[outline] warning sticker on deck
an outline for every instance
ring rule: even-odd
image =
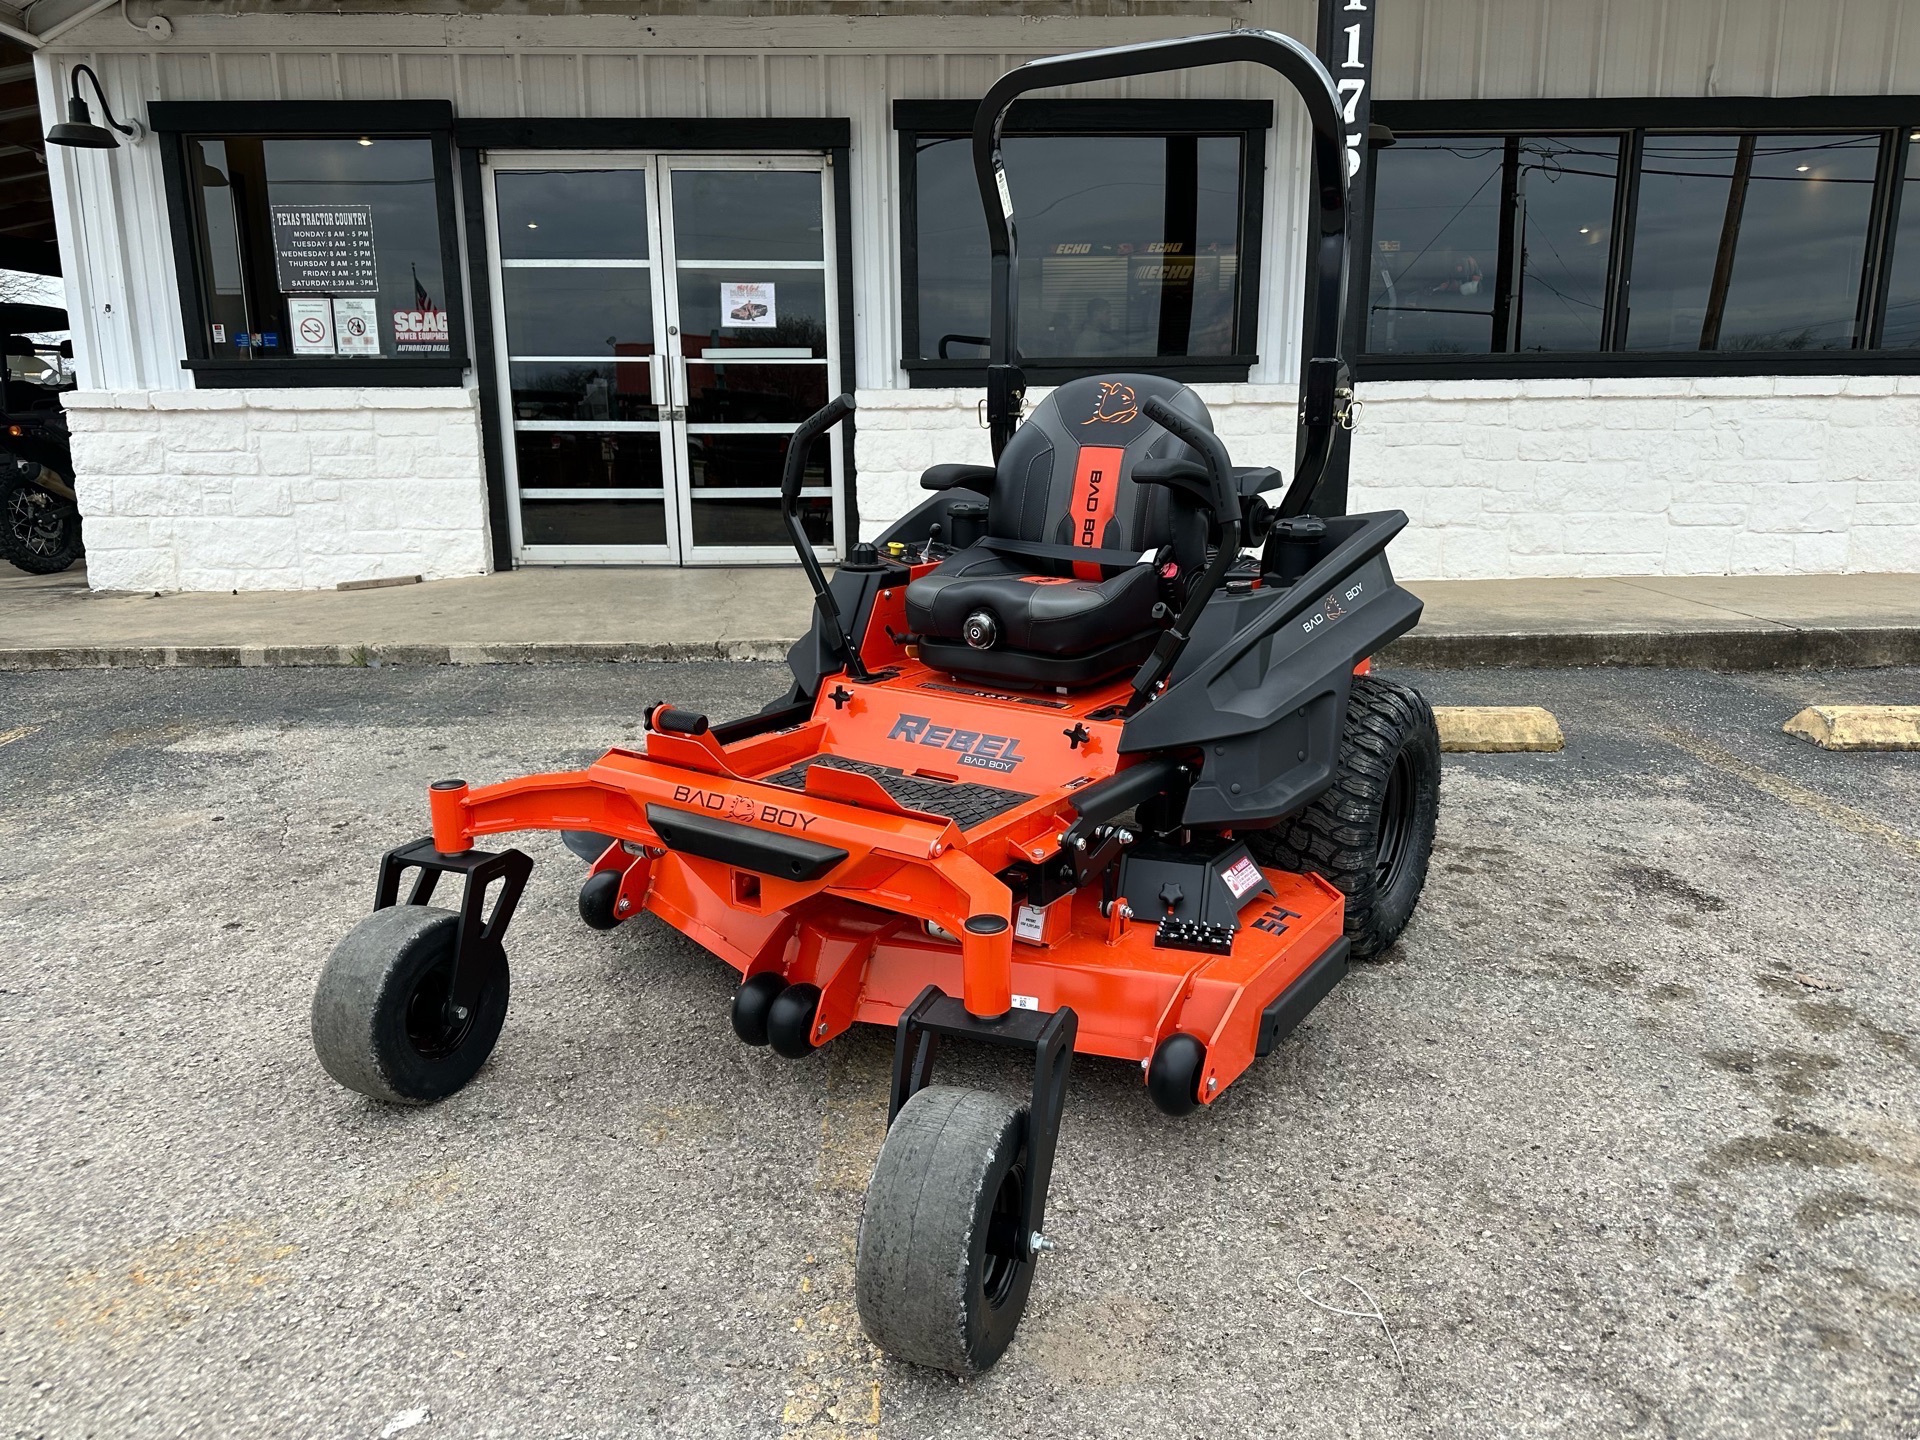
[[[1243,856],[1222,872],[1222,878],[1236,900],[1242,899],[1261,883],[1262,877],[1258,868],[1250,857]]]

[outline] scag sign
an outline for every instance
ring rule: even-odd
[[[396,350],[406,352],[450,353],[450,325],[446,311],[435,309],[396,310],[392,315]]]

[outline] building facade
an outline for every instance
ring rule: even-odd
[[[856,424],[809,456],[804,518],[823,554],[841,552],[912,506],[925,465],[991,458],[981,422],[986,241],[964,143],[973,104],[1005,69],[1040,54],[1246,25],[1314,38],[1311,0],[1053,3],[379,4],[252,0],[115,7],[43,0],[21,11],[48,125],[61,119],[80,64],[147,133],[116,150],[48,149],[80,389],[68,398],[93,586],[133,590],[294,588],[545,563],[749,563],[785,560],[775,498],[785,433],[833,392],[856,394]],[[1354,275],[1359,421],[1352,440],[1351,509],[1404,508],[1414,521],[1393,550],[1406,578],[1903,571],[1920,568],[1920,188],[1920,0],[1378,0],[1372,116],[1394,136],[1362,172],[1373,219]],[[1091,87],[1016,108],[1006,151],[1020,238],[1021,344],[1035,385],[1106,370],[1159,369],[1193,383],[1240,463],[1290,466],[1297,395],[1306,143],[1297,103],[1271,75],[1226,69]]]

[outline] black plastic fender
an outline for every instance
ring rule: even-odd
[[[1208,606],[1166,690],[1127,721],[1119,748],[1121,752],[1199,750],[1202,767],[1188,794],[1181,820],[1187,825],[1253,828],[1272,823],[1306,805],[1332,782],[1354,666],[1417,624],[1423,602],[1394,582],[1384,547],[1408,522],[1401,511],[1329,519],[1318,562],[1294,585],[1218,595]]]

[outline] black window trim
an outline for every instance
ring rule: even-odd
[[[236,101],[150,102],[147,121],[158,139],[187,353],[181,363],[197,383],[249,388],[458,386],[470,364],[459,246],[452,147],[453,108],[448,100],[381,102],[331,101],[279,102]],[[308,358],[263,360],[212,356],[208,336],[205,282],[199,267],[187,158],[188,139],[195,136],[249,135],[277,138],[361,136],[428,139],[432,150],[442,254],[442,301],[448,316],[452,353],[443,358]]]
[[[1238,332],[1243,348],[1258,336],[1266,164],[1266,139],[1273,122],[1273,105],[1268,100],[1052,100],[1020,100],[1010,111],[1002,133],[1010,135],[1098,135],[1143,136],[1240,134],[1243,159]],[[895,100],[892,114],[898,143],[900,200],[901,362],[912,388],[979,388],[986,383],[985,359],[920,359],[916,147],[921,136],[946,138],[970,135],[977,100]],[[1138,367],[1192,383],[1245,383],[1259,355],[1252,351],[1228,356],[1138,358]],[[1041,386],[1112,372],[1119,361],[1111,360],[1087,366],[1022,362],[1029,382]]]
[[[1910,132],[1920,125],[1920,96],[1705,97],[1542,100],[1375,101],[1372,118],[1398,136],[1615,134],[1623,139],[1622,180],[1616,191],[1616,239],[1608,276],[1609,345],[1624,346],[1626,308],[1618,302],[1630,285],[1631,243],[1638,202],[1640,155],[1646,133],[1847,133],[1878,132],[1891,143],[1883,144],[1870,218],[1857,323],[1868,347],[1880,343],[1891,253],[1901,203]],[[1387,356],[1366,353],[1364,332],[1354,339],[1353,373],[1358,380],[1585,378],[1641,378],[1707,376],[1920,374],[1920,348],[1890,352],[1868,348],[1834,351],[1648,353],[1624,350],[1431,356]],[[1368,167],[1370,187],[1379,168]],[[1368,217],[1378,214],[1369,195]],[[1365,253],[1373,254],[1370,230]]]

